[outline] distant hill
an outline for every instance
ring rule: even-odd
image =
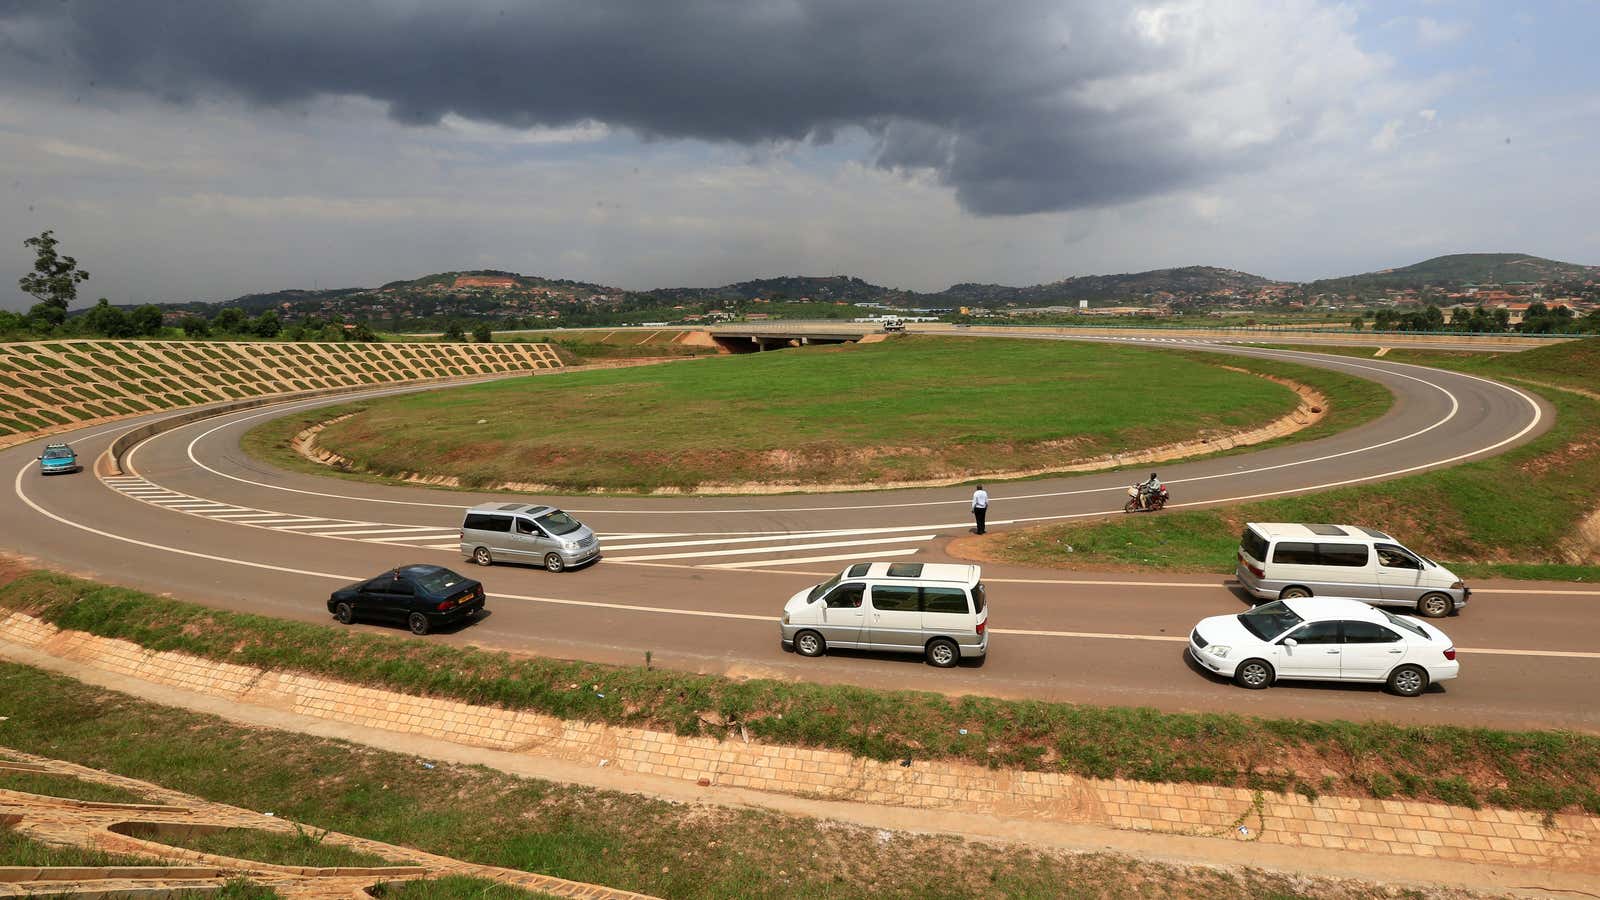
[[[1247,272],[1207,266],[1190,266],[1116,275],[1075,276],[1051,283],[1024,287],[1013,287],[995,284],[957,284],[934,296],[954,305],[995,305],[1012,304],[1032,306],[1074,303],[1080,300],[1115,302],[1139,299],[1162,293],[1179,295],[1220,294],[1249,291],[1280,283]]]
[[[1523,254],[1501,253],[1472,253],[1440,256],[1409,266],[1311,282],[1312,291],[1356,292],[1399,288],[1444,287],[1468,284],[1498,284],[1560,280],[1580,280],[1600,276],[1600,267],[1575,264]]]
[[[292,289],[266,293],[250,294],[215,304],[219,308],[236,307],[249,314],[257,314],[268,309],[278,309],[286,302],[295,308],[335,301],[340,298],[363,292],[363,288],[342,288],[323,290],[306,290]]]
[[[553,290],[566,294],[622,294],[620,289],[604,285],[565,279],[552,279],[499,270],[465,270],[430,274],[414,279],[389,282],[374,290],[395,293],[411,291],[437,291],[455,289],[504,290],[537,289]]]
[[[772,300],[853,301],[889,302],[895,298],[909,296],[908,292],[876,285],[852,276],[784,276],[745,281],[714,288],[667,288],[651,290],[648,294],[659,299],[677,302],[696,299],[747,300],[759,298]]]

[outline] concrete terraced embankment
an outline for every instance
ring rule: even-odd
[[[549,344],[247,342],[68,340],[0,344],[0,448],[87,424],[150,412],[256,397],[287,396],[311,391],[489,375],[563,366]]]

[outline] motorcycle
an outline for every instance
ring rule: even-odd
[[[1166,504],[1168,499],[1168,491],[1165,485],[1161,486],[1156,492],[1149,496],[1146,505],[1140,506],[1140,486],[1136,484],[1128,489],[1129,498],[1124,507],[1124,513],[1161,510]]]

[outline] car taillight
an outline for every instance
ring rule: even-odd
[[[985,631],[987,620],[979,621],[976,626],[976,633],[981,636]]]
[[[1264,578],[1264,570],[1253,564],[1242,552],[1238,552],[1238,559],[1255,578]]]
[[[1446,659],[1452,661],[1456,660],[1456,651],[1453,646],[1444,650],[1443,654]]]
[[[445,611],[454,605],[455,601],[451,600],[447,600],[439,603],[436,608],[439,611]]]

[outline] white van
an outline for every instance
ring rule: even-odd
[[[827,581],[796,593],[785,605],[780,627],[783,645],[806,657],[821,656],[829,647],[923,654],[932,666],[953,667],[963,658],[985,657],[987,649],[987,605],[980,567],[974,565],[870,562],[853,564]]]
[[[1288,599],[1318,595],[1359,599],[1375,605],[1406,607],[1431,618],[1444,617],[1466,606],[1471,591],[1459,577],[1429,558],[1406,548],[1387,533],[1362,526],[1284,523],[1246,523],[1237,556],[1236,575],[1246,590],[1259,599]]]
[[[598,560],[601,556],[600,543],[592,530],[563,511],[546,505],[488,502],[466,510],[460,532],[460,552],[480,565],[487,566],[499,562],[516,562],[541,565],[550,572],[558,572]]]

